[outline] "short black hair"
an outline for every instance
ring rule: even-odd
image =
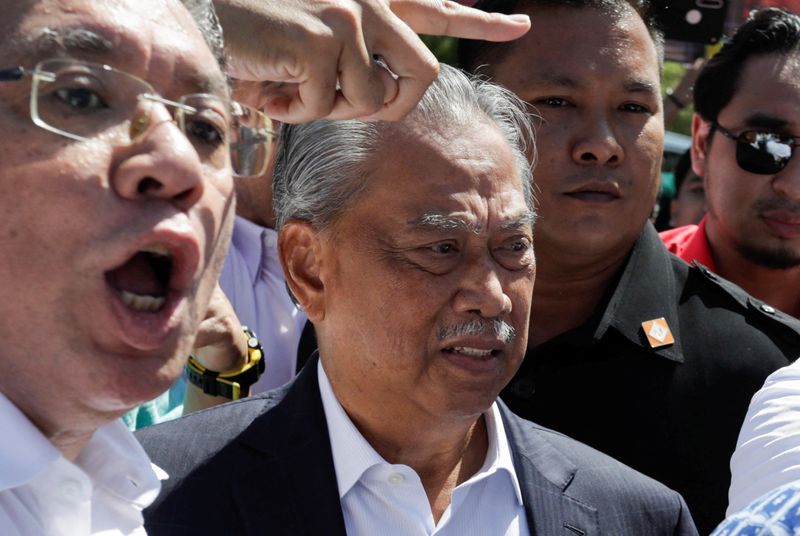
[[[691,149],[687,149],[681,156],[674,168],[673,171],[675,190],[676,197],[682,184],[692,171],[691,163]]]
[[[649,0],[479,0],[473,7],[484,11],[508,14],[519,12],[530,7],[559,8],[571,8],[578,9],[589,8],[598,10],[604,13],[621,14],[630,9],[637,13],[643,21],[656,47],[659,59],[663,62],[664,37],[654,15],[653,8]],[[474,72],[483,65],[490,65],[501,60],[504,54],[508,52],[514,42],[493,42],[477,40],[460,39],[458,43],[458,65],[463,69],[469,72]]]
[[[751,12],[747,20],[724,45],[718,53],[710,59],[701,71],[694,85],[694,109],[705,121],[716,121],[722,109],[726,107],[736,93],[739,80],[747,59],[751,57],[770,54],[787,55],[800,52],[800,19],[797,15],[778,8],[767,8]]]

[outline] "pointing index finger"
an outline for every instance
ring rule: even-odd
[[[529,30],[531,25],[529,15],[517,14],[508,15],[481,11],[451,0],[392,0],[390,7],[393,12],[416,32],[421,34],[442,35],[461,38],[494,41],[507,41],[519,38]]]

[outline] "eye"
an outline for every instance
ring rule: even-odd
[[[527,251],[529,245],[526,241],[520,240],[513,242],[509,245],[509,249],[514,252]]]
[[[628,112],[637,113],[650,113],[650,109],[647,107],[640,104],[634,103],[626,103],[620,106],[620,110]]]
[[[535,101],[533,104],[540,106],[544,106],[556,108],[561,108],[565,107],[570,106],[570,102],[564,98],[558,97],[545,97]]]
[[[101,97],[95,92],[90,89],[83,87],[65,87],[59,89],[55,92],[56,96],[74,110],[85,111],[90,111],[104,109],[108,107]]]
[[[524,269],[533,263],[533,249],[531,240],[527,237],[517,237],[507,241],[501,246],[494,251],[494,256],[502,266],[512,271]]]
[[[429,249],[434,253],[440,255],[447,255],[456,252],[455,244],[450,243],[441,243],[433,245]]]
[[[223,130],[213,122],[204,120],[195,117],[185,119],[185,130],[188,137],[193,140],[197,140],[204,144],[216,146],[225,143],[225,134]]]

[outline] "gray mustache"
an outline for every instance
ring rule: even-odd
[[[506,344],[510,343],[514,339],[516,335],[515,329],[509,324],[502,320],[496,319],[488,320],[478,319],[474,319],[463,324],[440,327],[437,332],[437,338],[441,341],[449,338],[469,336],[492,336]]]

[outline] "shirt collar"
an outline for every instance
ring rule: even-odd
[[[486,459],[482,468],[468,481],[475,481],[500,471],[506,472],[512,484],[519,505],[523,506],[523,499],[520,484],[514,467],[513,458],[509,442],[498,406],[496,401],[484,415],[487,430],[488,444]]]
[[[234,221],[234,227],[232,239],[233,246],[243,258],[252,284],[254,287],[260,276],[262,269],[274,266],[280,267],[277,262],[268,262],[269,257],[276,257],[272,260],[277,261],[277,231],[259,225],[237,215]],[[253,247],[257,244],[261,247]]]
[[[108,492],[143,509],[151,504],[156,498],[161,488],[161,480],[168,478],[167,473],[151,462],[142,447],[120,419],[116,419],[97,430],[76,459],[76,464],[84,470],[91,478],[94,486],[104,489]]]
[[[0,429],[9,434],[13,429],[13,440],[0,441],[0,463],[2,467],[0,474],[0,491],[24,485],[60,457],[60,453],[31,422],[16,405],[0,392]]]
[[[681,290],[676,288],[676,284],[672,259],[651,223],[647,223],[631,252],[617,283],[605,300],[600,303],[594,317],[595,327],[592,338],[596,343],[605,335],[609,328],[613,328],[631,342],[649,350],[654,354],[676,362],[684,361],[679,329],[678,300]],[[647,340],[642,323],[663,318],[674,339],[674,344],[653,349]]]
[[[681,257],[685,259],[692,259],[687,262],[695,261],[707,267],[712,271],[716,271],[716,267],[712,256],[709,241],[708,241],[706,228],[707,216],[704,216],[698,226],[697,230],[686,244],[684,252]]]
[[[319,387],[328,428],[340,498],[344,497],[368,469],[376,465],[388,463],[374,449],[359,432],[336,398],[320,359],[317,364]],[[486,478],[499,471],[505,471],[509,476],[519,504],[523,504],[521,489],[514,467],[510,446],[497,404],[493,403],[489,410],[484,413],[488,439],[487,452],[483,467],[466,482],[471,482]]]
[[[89,476],[94,486],[102,488],[142,508],[153,502],[161,489],[160,480],[167,478],[166,473],[151,462],[138,442],[119,418],[97,429],[74,463]],[[0,393],[0,430],[14,430],[14,440],[0,442],[0,461],[3,469],[0,473],[0,491],[22,486],[44,471],[62,457],[60,452],[7,397]]]

